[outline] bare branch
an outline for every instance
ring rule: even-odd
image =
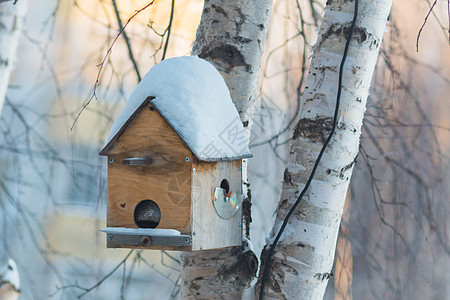
[[[128,51],[130,60],[132,61],[134,69],[135,70],[138,81],[139,82],[142,80],[141,75],[140,75],[136,60],[135,60],[130,41],[128,36],[122,23],[122,22],[116,1],[117,0],[112,0],[112,2],[117,20],[119,27],[119,31],[121,31],[127,46]]]
[[[419,30],[417,37],[416,46],[416,50],[418,53],[419,49],[419,39],[422,31],[427,22],[429,16],[433,10],[433,9],[437,2],[437,0],[435,0],[429,10],[425,18],[424,22]]]
[[[111,44],[106,53],[102,61],[98,66],[99,68],[91,97],[88,100],[83,106],[79,113],[77,115],[72,125],[70,130],[72,130],[84,109],[89,105],[93,98],[97,98],[96,96],[96,92],[100,79],[100,77],[102,73],[103,67],[110,54],[115,43],[119,37],[133,18],[153,4],[155,0],[153,0],[153,1],[147,4],[143,7],[140,9],[135,11],[135,12],[125,23]]]
[[[166,55],[169,42],[170,35],[171,33],[173,18],[174,14],[175,0],[172,0],[171,5],[171,12],[170,17],[169,24],[167,28],[167,34],[166,41],[164,47],[162,58],[161,60],[164,60]]]

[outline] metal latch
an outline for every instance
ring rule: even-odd
[[[107,235],[107,241],[108,245],[116,245],[139,246],[147,247],[156,246],[191,246],[191,237],[188,235],[182,235],[179,231],[171,229],[159,229],[137,228],[139,229],[131,228],[113,227],[109,227],[99,231],[105,232]]]
[[[122,165],[144,165],[153,164],[153,159],[150,157],[135,157],[131,158],[124,158],[122,161]]]

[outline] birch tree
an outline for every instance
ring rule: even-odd
[[[0,1],[0,113],[2,110],[11,73],[14,67],[16,59],[16,55],[21,31],[26,12],[28,0],[22,0],[14,2],[12,1]]]
[[[6,95],[11,74],[15,64],[17,50],[27,7],[27,0],[23,0],[16,3],[9,1],[0,1],[0,115],[2,110]],[[20,280],[16,264],[11,258],[6,261],[2,261],[0,267],[1,271],[0,278],[2,289],[0,296],[10,299],[17,299],[20,294]],[[0,249],[0,261],[5,259],[3,251]]]
[[[356,27],[354,41],[350,49],[349,59],[344,76],[344,86],[339,124],[332,148],[325,152],[324,160],[306,198],[297,211],[274,256],[274,268],[270,272],[269,296],[293,298],[301,292],[308,298],[322,298],[331,272],[337,235],[346,192],[353,165],[356,159],[362,120],[371,79],[391,2],[374,3],[363,2],[359,12],[361,16]],[[289,163],[285,172],[282,197],[277,213],[277,220],[272,233],[274,237],[308,177],[313,165],[332,124],[333,108],[340,58],[348,33],[353,12],[353,2],[329,1],[311,65],[310,75],[306,83],[304,101],[294,133]],[[243,79],[231,81],[238,76],[227,76],[233,67],[238,66],[248,70],[252,68],[236,48],[224,43],[231,33],[218,35],[213,25],[218,24],[219,29],[228,28],[216,20],[224,17],[225,24],[229,23],[236,28],[239,38],[243,7],[237,10],[239,15],[232,16],[227,7],[220,7],[218,3],[206,2],[193,53],[213,62],[224,75],[245,126],[251,120],[251,103],[246,96],[242,97],[250,105],[241,107],[242,102],[236,99],[236,95],[249,95],[238,88],[248,89],[249,85],[235,85]],[[183,254],[183,296],[188,297],[209,297],[224,296],[234,298],[241,294],[234,284],[248,285],[250,277],[242,281],[243,269],[236,267],[239,253],[236,249],[231,256],[226,254],[229,250]],[[232,280],[222,272],[229,265],[241,281]],[[216,262],[222,264],[220,271],[214,271]],[[268,251],[262,254],[263,264]],[[306,285],[296,285],[299,279]],[[303,247],[309,250],[302,254]],[[213,274],[209,279],[205,274]],[[305,255],[311,260],[304,260]],[[332,202],[327,199],[338,199]],[[303,264],[310,266],[304,269]]]
[[[329,279],[332,275],[332,268],[338,232],[346,194],[352,171],[357,157],[363,117],[371,80],[388,15],[392,4],[391,0],[376,1],[360,0],[357,19],[343,72],[342,92],[335,134],[325,151],[314,178],[299,205],[294,211],[272,255],[269,269],[261,270],[259,280],[261,282],[265,270],[267,274],[263,299],[296,299],[300,294],[302,299],[322,299]],[[302,104],[292,138],[289,160],[285,170],[283,186],[275,223],[271,233],[270,243],[273,242],[288,214],[306,183],[320,151],[332,128],[338,85],[339,69],[355,8],[355,1],[329,0],[327,4],[316,44],[304,90]],[[266,266],[266,262],[271,244],[268,244],[261,255],[262,267]]]
[[[257,85],[262,54],[267,30],[269,23],[272,0],[255,1],[249,0],[240,0],[226,1],[212,0],[205,2],[201,19],[192,53],[211,62],[221,73],[224,78],[248,135],[250,135],[251,123],[256,97]],[[242,247],[194,252],[182,254],[182,298],[187,299],[239,299],[245,288],[249,287],[256,273],[258,265],[256,256],[251,249],[250,245],[246,244]],[[244,225],[247,236],[250,217],[248,198],[244,203]],[[247,180],[247,165],[244,161],[242,173],[245,191]]]
[[[379,121],[372,112],[379,111],[383,121],[380,126],[370,128],[369,137],[376,136],[372,139],[373,145],[361,145],[361,155],[358,157],[358,180],[352,180],[352,216],[362,220],[357,224],[352,224],[352,232],[360,231],[353,248],[366,255],[355,256],[356,268],[362,268],[370,275],[362,280],[360,272],[354,277],[354,298],[367,298],[367,292],[372,292],[373,298],[391,297],[397,299],[420,295],[423,299],[432,297],[445,298],[445,260],[448,256],[440,255],[437,251],[439,243],[444,244],[447,240],[445,234],[445,211],[448,194],[436,195],[435,185],[439,184],[445,190],[447,181],[441,181],[441,177],[429,175],[434,173],[426,169],[444,169],[444,179],[447,178],[445,161],[437,160],[435,155],[430,154],[430,147],[437,147],[432,139],[422,139],[427,134],[429,135],[435,121],[447,132],[448,121],[441,123],[433,119],[433,123],[417,118],[411,123],[410,117],[414,110],[406,105],[408,101],[391,92],[406,88],[409,84],[417,89],[420,84],[426,85],[433,81],[426,91],[427,97],[421,97],[416,92],[408,90],[410,97],[419,97],[416,105],[425,105],[428,110],[435,98],[429,96],[439,85],[437,78],[430,75],[426,80],[417,75],[423,72],[411,67],[406,73],[416,75],[415,81],[401,79],[398,84],[391,87],[390,94],[384,84],[372,90],[371,104],[364,123]],[[6,101],[3,116],[13,116],[13,120],[5,117],[1,123],[2,137],[6,142],[2,143],[2,154],[7,153],[7,160],[12,162],[19,159],[18,178],[40,178],[32,191],[16,199],[13,198],[16,195],[7,191],[23,190],[30,180],[26,181],[8,178],[0,174],[0,192],[5,192],[0,196],[13,204],[13,208],[24,208],[29,194],[34,203],[44,202],[50,212],[55,211],[55,214],[63,213],[56,220],[51,212],[42,217],[35,210],[17,210],[22,218],[14,224],[18,229],[19,236],[31,236],[31,243],[20,244],[11,249],[19,266],[33,266],[31,279],[24,275],[23,298],[53,296],[53,297],[88,298],[97,295],[120,297],[125,299],[141,299],[143,294],[152,295],[153,298],[168,299],[176,298],[180,287],[178,267],[180,263],[174,252],[131,251],[124,253],[122,259],[106,257],[104,250],[103,236],[93,235],[93,239],[99,241],[88,248],[96,253],[91,256],[80,256],[71,245],[85,245],[83,237],[87,235],[74,227],[81,234],[64,234],[64,238],[58,238],[58,241],[67,241],[69,246],[67,249],[55,242],[55,236],[47,238],[48,228],[63,227],[67,218],[63,211],[60,211],[61,201],[51,201],[67,194],[67,189],[58,191],[64,182],[60,171],[54,172],[54,165],[61,166],[73,176],[73,183],[81,182],[82,186],[86,179],[95,185],[104,183],[100,166],[94,164],[80,173],[80,168],[71,168],[79,165],[78,157],[85,163],[90,162],[89,153],[96,155],[96,150],[77,143],[69,145],[81,153],[71,159],[64,156],[59,145],[53,146],[45,131],[38,131],[34,122],[28,117],[36,114],[34,108],[41,114],[37,117],[51,124],[50,127],[64,127],[64,120],[71,124],[74,116],[72,111],[49,115],[42,105],[52,97],[46,95],[40,99],[36,97],[36,79],[48,78],[45,75],[49,73],[37,73],[30,64],[23,67],[31,77],[26,77],[29,80],[20,83],[23,97],[36,99],[34,106],[27,100],[27,106],[14,106],[13,101]],[[309,192],[294,217],[276,250],[269,279],[265,284],[268,285],[264,298],[287,298],[289,299],[321,298],[327,275],[329,275],[331,264],[322,263],[332,256],[333,250],[326,247],[334,247],[333,236],[329,237],[323,244],[321,238],[322,230],[332,235],[335,224],[331,220],[339,220],[339,209],[333,212],[330,208],[338,207],[342,195],[334,190],[327,192],[326,187],[332,186],[340,191],[346,190],[340,185],[346,182],[351,170],[341,166],[349,163],[351,169],[353,165],[351,159],[354,159],[347,150],[351,147],[354,155],[354,138],[341,140],[351,134],[345,130],[355,125],[354,117],[359,119],[363,105],[358,103],[359,99],[355,95],[365,94],[359,90],[369,80],[363,75],[370,71],[367,63],[372,63],[364,47],[367,47],[366,40],[381,41],[365,25],[368,8],[361,12],[346,66],[343,101],[346,106],[340,115],[338,133],[322,163],[330,169],[320,169],[314,183],[317,187]],[[199,32],[193,52],[213,62],[226,79],[244,123],[250,129],[255,91],[247,87],[255,85],[259,72],[263,78],[265,70],[257,71],[268,17],[263,13],[263,9],[256,10],[251,5],[250,1],[231,4],[212,0],[206,3],[202,22],[203,32]],[[303,101],[302,120],[307,120],[306,124],[299,121],[295,131],[296,140],[294,141],[293,154],[298,155],[292,159],[284,177],[284,197],[281,199],[277,226],[283,219],[283,214],[290,208],[282,206],[296,200],[295,191],[301,191],[313,161],[321,144],[321,141],[329,132],[330,113],[334,108],[335,93],[337,89],[336,72],[340,59],[342,59],[342,48],[353,11],[352,2],[329,1],[328,15],[330,9],[337,12],[337,6],[343,2],[339,16],[344,16],[346,23],[341,27],[330,25],[330,17],[326,20],[313,60],[319,63],[314,63]],[[215,298],[240,299],[245,286],[250,285],[257,268],[257,258],[247,246],[183,254],[183,280],[181,282],[184,298],[213,299]],[[34,56],[31,61],[37,62],[56,51],[65,51],[66,47],[76,49],[68,54],[80,62],[80,70],[84,71],[87,64],[94,67],[93,73],[94,78],[97,73],[95,68],[105,53],[110,51],[110,43],[125,26],[114,20],[105,27],[103,22],[98,22],[99,26],[106,31],[99,31],[94,34],[98,37],[100,32],[105,34],[94,40],[79,29],[80,25],[100,16],[101,10],[92,10],[91,2],[79,2],[73,5],[84,12],[88,11],[93,13],[76,19],[78,23],[68,22],[67,14],[58,15],[65,20],[61,36],[71,36],[70,42],[53,35],[52,38],[56,44],[53,47],[40,49],[39,38],[27,31],[27,40],[34,41],[30,44]],[[139,43],[139,30],[130,26],[126,29],[131,38],[132,48],[127,44],[118,42],[114,48],[116,55],[104,67],[113,75],[100,78],[99,96],[105,99],[120,98],[120,92],[111,85],[110,79],[119,86],[132,88],[125,84],[125,78],[135,80],[137,74],[125,70],[133,69],[134,65],[142,66],[141,70],[149,66],[148,57],[149,50],[168,48],[166,34],[155,38],[162,43],[151,44],[152,39]],[[292,68],[291,55],[299,55],[298,46],[292,51],[291,47],[283,54],[283,64],[280,69],[283,78],[289,68],[292,75],[291,80],[283,80],[285,84],[264,83],[265,88],[270,85],[274,87],[274,97],[278,101],[277,95],[285,93],[286,87],[292,86],[292,94],[303,84],[303,78],[297,81],[300,68]],[[386,169],[391,167],[390,173],[396,179],[391,189],[382,191],[389,197],[377,199],[387,212],[386,216],[375,210],[375,207],[369,208],[371,199],[364,199],[364,193],[370,193],[370,188],[359,181],[374,180],[374,184],[384,184],[388,178]],[[392,73],[401,75],[394,67],[397,57],[388,53],[395,48],[385,48],[383,57],[379,58],[380,73],[385,73],[383,67],[390,66],[391,73],[386,72],[385,78],[376,78],[376,81],[388,82]],[[302,29],[303,19],[299,22],[295,19],[297,12],[301,18],[301,11],[294,11],[295,1],[281,2],[284,6],[287,2],[292,14],[279,13],[285,21],[298,26],[299,35],[304,36],[301,41],[307,41],[308,30]],[[402,152],[390,145],[398,141],[388,134],[377,138],[378,131],[394,130],[398,136],[420,136],[423,149],[417,153],[417,138],[412,141],[402,141]],[[94,79],[87,79],[78,74],[60,87],[73,97],[73,83],[94,84]],[[99,58],[90,61],[78,55],[82,52],[74,45],[84,45],[99,52]],[[98,116],[101,124],[111,122],[112,106],[100,106]],[[295,263],[309,264],[317,273],[313,276]],[[55,82],[67,76],[66,70],[58,70],[52,78]],[[2,210],[2,232],[6,232],[6,223],[10,219],[5,210]],[[376,167],[368,173],[361,172],[361,166],[365,163]],[[422,228],[422,223],[412,223],[421,218],[430,220],[429,225]],[[116,68],[129,53],[129,64],[125,64],[125,68]],[[33,160],[44,157],[47,161],[46,164],[33,165]],[[91,209],[92,215],[102,218],[105,212]],[[303,282],[312,278],[318,282],[314,288]],[[288,34],[282,36],[284,46],[293,39]],[[397,184],[412,189],[402,195]],[[143,22],[139,28],[152,29],[152,23]],[[424,34],[422,38],[421,48],[434,47],[422,40],[427,36]],[[326,59],[321,56],[323,50],[332,63],[321,64]],[[340,166],[333,159],[339,154],[339,159],[347,159]],[[73,102],[73,99],[64,99],[58,96],[60,104]],[[389,145],[378,144],[379,139],[389,138]],[[258,199],[259,187],[252,181],[252,187]],[[371,14],[378,13],[379,4],[369,4],[374,9]],[[386,220],[395,220],[389,230],[386,230]],[[407,200],[415,203],[405,208],[405,204],[398,201]],[[410,126],[408,131],[397,131],[399,126]],[[296,66],[302,66],[308,54],[305,54]],[[95,233],[99,228],[98,223],[92,226],[90,232]],[[91,175],[98,173],[99,182],[93,182]],[[27,221],[34,220],[28,230],[19,228],[29,224]],[[81,137],[86,130],[75,131],[73,134]],[[97,196],[98,203],[104,200],[102,191]],[[272,26],[278,35],[282,26]],[[401,159],[395,159],[392,153],[401,153]],[[308,235],[302,233],[303,225],[307,225]],[[137,9],[131,8],[127,15],[134,15]],[[83,186],[74,193],[78,195],[87,187]],[[443,105],[449,92],[444,93],[444,101],[436,101]],[[331,175],[332,179],[343,176],[342,181],[325,178]],[[261,93],[265,99],[272,96],[263,91]],[[397,110],[385,109],[395,103]],[[37,200],[36,194],[44,190],[43,195]],[[29,136],[34,143],[31,149],[28,142]],[[98,137],[100,147],[104,141],[102,136]],[[399,34],[394,28],[390,33],[393,36]],[[404,174],[394,169],[395,167],[404,169]],[[176,54],[180,55],[189,52],[185,49]],[[422,280],[432,272],[433,278]],[[256,19],[264,16],[264,22],[258,22]],[[52,91],[52,85],[41,86]],[[334,43],[335,48],[329,52],[330,44]],[[386,160],[388,164],[380,165],[380,160]],[[413,159],[416,164],[405,167]],[[414,178],[405,181],[405,175],[408,175]],[[170,40],[176,40],[176,30]],[[368,68],[362,71],[352,66]],[[436,288],[436,282],[442,285],[440,290]],[[55,66],[66,59],[56,60]],[[317,113],[318,107],[327,105],[326,108],[320,108],[320,113]],[[13,133],[6,129],[17,127]],[[276,202],[279,198],[266,196]],[[85,201],[82,207],[86,213],[87,210]],[[404,237],[409,242],[405,243],[399,239]],[[405,255],[406,251],[413,250],[411,255]],[[275,5],[273,11],[274,17],[278,7]],[[319,253],[312,246],[319,245]],[[400,113],[407,117],[399,120]],[[293,291],[284,292],[294,285]],[[260,31],[250,31],[257,26]],[[27,139],[24,141],[19,138],[26,135]],[[374,103],[375,94],[380,98]],[[112,6],[109,15],[114,16]],[[2,239],[11,245],[10,239]],[[16,249],[24,249],[26,255]],[[419,126],[424,128],[420,131],[415,130]],[[13,0],[3,4],[12,5]],[[309,42],[304,43],[305,48],[309,47]],[[122,45],[126,51],[119,52]],[[389,196],[394,195],[394,204]],[[358,215],[358,206],[363,213]],[[108,250],[109,253],[117,253],[115,250]],[[34,269],[37,265],[39,269],[35,274]],[[315,205],[322,200],[318,209]],[[54,18],[57,13],[48,14]],[[364,81],[357,81],[359,75]],[[380,261],[380,254],[386,258]],[[163,291],[168,288],[170,293],[165,293]],[[262,5],[260,1],[252,5]],[[131,62],[133,56],[137,64]],[[433,163],[423,163],[427,159]],[[313,27],[317,22],[307,25]],[[108,36],[106,44],[103,37]],[[130,54],[134,48],[135,56]],[[425,249],[420,243],[428,245]],[[161,263],[152,265],[160,259]],[[160,54],[154,60],[159,61]],[[297,86],[291,82],[300,82]],[[308,108],[317,112],[308,112]],[[332,197],[332,201],[327,201],[328,197]],[[433,216],[433,210],[439,212]],[[444,245],[448,255],[448,246]],[[317,103],[320,98],[324,103]],[[172,49],[176,43],[169,45]],[[415,281],[408,280],[414,276]],[[319,130],[314,131],[316,124]],[[49,227],[39,225],[50,224]],[[272,233],[276,234],[276,226]],[[164,276],[167,279],[158,280]],[[267,9],[271,10],[268,2]],[[51,93],[54,96],[58,91]],[[234,5],[240,9],[232,8]],[[345,147],[340,143],[345,142]],[[299,229],[299,233],[293,231]]]

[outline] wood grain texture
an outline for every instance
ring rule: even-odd
[[[177,134],[156,110],[151,110],[152,106],[148,104],[108,151],[108,188],[107,227],[122,227],[137,228],[134,219],[134,209],[140,201],[148,199],[155,201],[161,210],[161,220],[157,228],[177,229],[183,234],[190,234],[190,222],[191,168],[193,155]],[[151,157],[153,161],[151,165],[133,166],[122,166],[122,159],[131,157]],[[185,161],[186,157],[189,157],[189,162]]]
[[[232,192],[242,193],[241,177],[239,168],[242,160],[215,162],[204,162],[194,159],[193,167],[197,170],[192,176],[192,211],[191,215],[192,223],[192,250],[201,250],[237,246],[242,246],[242,233],[241,226],[242,210],[240,209],[231,219],[225,220],[219,217],[215,210],[212,199],[214,187],[219,187],[222,180],[227,178]]]
[[[133,113],[129,118],[122,126],[114,136],[104,147],[100,152],[99,155],[103,155],[104,156],[108,155],[109,151],[113,147],[115,143],[122,135],[128,128],[137,118],[145,108],[149,105],[150,101],[155,97],[151,96],[145,99],[141,104]]]
[[[175,229],[192,236],[192,247],[170,247],[152,246],[148,247],[134,246],[140,249],[195,250],[221,248],[242,245],[241,214],[241,208],[230,220],[225,220],[219,217],[214,208],[212,197],[214,188],[219,187],[222,180],[227,178],[232,192],[242,193],[241,176],[240,172],[241,160],[230,161],[210,162],[199,161],[174,130],[152,106],[150,102],[143,105],[128,126],[108,149],[108,184],[107,227],[120,227],[137,228],[134,219],[134,210],[141,201],[149,199],[157,203],[161,211],[161,220],[157,228]],[[152,163],[143,165],[123,165],[122,160],[131,157],[151,158]],[[107,243],[108,248],[132,248],[117,244]]]

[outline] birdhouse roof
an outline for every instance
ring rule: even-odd
[[[215,67],[208,62],[195,56],[185,56],[165,60],[151,68],[129,97],[126,105],[113,124],[101,155],[107,155],[115,142],[139,114],[138,111],[143,108],[145,102],[149,101],[177,133],[199,160],[208,161],[228,160],[246,158],[251,157],[246,134],[238,113],[231,99],[229,91],[222,77]]]

